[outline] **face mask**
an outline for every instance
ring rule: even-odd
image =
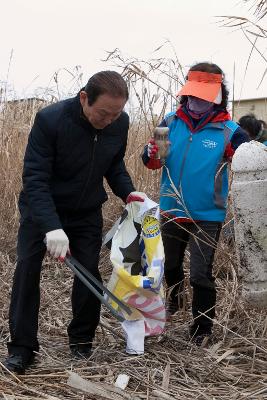
[[[198,119],[202,118],[207,112],[212,111],[214,104],[213,102],[209,102],[196,97],[190,96],[188,96],[187,104],[186,106],[189,113],[193,118]]]

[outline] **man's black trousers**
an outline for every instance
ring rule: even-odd
[[[211,332],[212,322],[209,318],[214,318],[215,314],[216,295],[215,280],[212,274],[213,260],[222,225],[220,222],[201,221],[194,223],[183,223],[167,222],[163,219],[162,224],[162,233],[165,255],[165,279],[168,288],[172,288],[170,295],[170,300],[179,304],[179,299],[183,290],[184,274],[183,263],[186,246],[189,245],[190,259],[190,283],[193,289],[192,312],[194,320],[193,329],[199,334]],[[208,319],[200,313],[204,313],[209,317]]]
[[[40,350],[37,337],[38,325],[38,317],[40,301],[40,290],[39,286],[42,262],[46,251],[44,243],[44,235],[29,217],[21,220],[18,235],[17,253],[18,259],[13,281],[9,318],[11,340],[8,344],[9,354]],[[102,240],[102,213],[100,208],[84,215],[60,215],[63,228],[69,239],[71,255],[75,258],[101,282],[101,277],[98,268],[99,256]],[[93,340],[96,328],[99,322],[101,304],[94,294],[76,277],[74,277],[71,302],[72,306],[73,318],[68,327],[69,343],[85,343]],[[67,268],[63,263],[62,268]]]

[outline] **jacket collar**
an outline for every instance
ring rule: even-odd
[[[87,119],[84,114],[82,108],[80,101],[80,92],[78,92],[78,93],[73,99],[73,114],[75,119],[77,123],[83,127],[91,132],[97,133],[96,132],[97,130],[91,124]]]
[[[185,106],[184,106],[177,108],[176,114],[180,119],[184,121],[189,128],[191,132],[195,133],[199,131],[205,127],[209,122],[209,124],[213,123],[216,124],[216,127],[222,127],[223,129],[223,124],[218,124],[216,123],[221,123],[230,120],[231,118],[229,113],[222,110],[219,110],[213,111],[199,120],[197,124],[195,125],[193,120],[192,118],[188,113]]]

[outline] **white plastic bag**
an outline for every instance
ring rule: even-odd
[[[164,252],[160,229],[159,218],[159,209],[158,204],[146,198],[144,202],[133,202],[127,205],[122,216],[112,240],[110,259],[113,265],[113,271],[108,286],[109,290],[131,308],[132,312],[131,316],[119,309],[118,305],[111,301],[113,307],[122,313],[126,320],[122,325],[126,335],[127,341],[126,351],[131,354],[141,354],[144,350],[144,336],[157,335],[163,332],[165,324],[165,315],[164,298],[162,282],[164,267]]]

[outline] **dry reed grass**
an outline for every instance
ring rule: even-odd
[[[70,296],[72,277],[70,272],[62,265],[48,258],[45,259],[41,281],[40,338],[41,347],[35,364],[25,376],[14,377],[0,367],[0,394],[3,399],[16,400],[49,399],[100,399],[67,386],[69,371],[74,371],[87,380],[112,385],[119,373],[127,373],[131,378],[126,392],[134,399],[189,399],[207,400],[232,399],[267,399],[267,321],[265,312],[248,308],[240,296],[240,285],[234,251],[222,238],[216,257],[214,271],[217,278],[218,294],[217,316],[214,332],[214,342],[211,346],[198,348],[187,339],[187,327],[191,316],[190,310],[191,294],[187,272],[184,309],[167,325],[165,333],[159,337],[147,339],[145,355],[132,357],[124,353],[124,341],[119,324],[103,308],[94,346],[94,351],[89,361],[76,361],[70,358],[66,328],[71,316]],[[1,195],[0,202],[0,238],[1,242],[0,261],[0,311],[0,353],[2,362],[6,354],[6,344],[8,340],[8,309],[15,262],[15,238],[18,221],[17,198],[21,183],[20,177],[24,150],[32,115],[21,114],[23,119],[10,118],[10,112],[1,113],[0,150]],[[137,104],[131,111],[132,119],[126,161],[127,166],[138,189],[144,191],[157,201],[158,195],[159,173],[145,170],[140,160],[140,154],[155,122],[172,101],[153,79],[146,80],[144,73],[149,76],[156,71],[156,65],[170,77],[177,75],[168,69],[171,64],[156,60],[147,65],[149,72],[142,72],[143,66],[136,60],[120,60],[124,66],[125,75],[132,85],[131,91],[144,94],[136,96]],[[122,209],[122,204],[111,195],[109,203],[104,206],[105,229],[109,228]],[[102,249],[100,269],[104,279],[108,279],[111,269],[108,250]],[[178,79],[169,79],[168,92],[175,92],[173,85],[177,86]],[[165,100],[159,107],[155,104],[162,94]],[[189,256],[187,251],[185,262],[188,266]],[[157,113],[152,112],[156,107]]]

